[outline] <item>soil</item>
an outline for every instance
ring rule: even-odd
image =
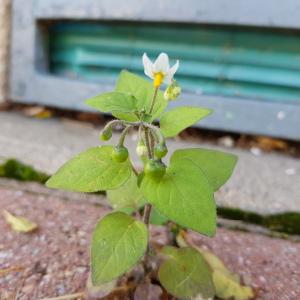
[[[89,244],[93,228],[97,220],[110,211],[108,207],[96,205],[88,201],[68,201],[57,193],[49,194],[42,194],[24,191],[1,186],[0,191],[0,209],[5,209],[14,214],[26,217],[39,225],[38,230],[29,234],[16,233],[12,231],[1,215],[0,220],[0,299],[15,299],[18,292],[18,300],[35,300],[84,291],[89,270]],[[273,300],[300,300],[300,244],[287,240],[268,237],[263,235],[220,228],[216,236],[210,239],[195,233],[189,233],[189,238],[202,247],[210,249],[223,260],[230,270],[239,274],[245,283],[252,286],[255,290],[257,295],[256,299]],[[163,230],[158,227],[151,227],[152,236],[158,243],[165,244],[166,238]]]

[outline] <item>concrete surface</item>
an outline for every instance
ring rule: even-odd
[[[300,160],[283,155],[272,153],[263,153],[254,156],[250,151],[238,149],[228,149],[207,144],[198,144],[187,142],[180,142],[171,140],[169,144],[169,153],[178,148],[191,147],[202,147],[219,149],[238,155],[239,161],[236,169],[231,179],[216,195],[217,201],[219,205],[241,208],[262,213],[271,213],[287,211],[295,211],[300,212]],[[91,125],[68,120],[56,119],[39,120],[25,117],[15,113],[0,112],[0,155],[2,159],[10,157],[16,158],[32,165],[41,170],[51,174],[57,170],[63,163],[76,154],[89,147],[99,145],[98,135],[101,128],[94,129]],[[134,154],[133,160],[136,164],[135,145],[137,136],[134,132],[130,137],[127,145]],[[117,140],[116,133],[113,140]]]
[[[9,62],[8,55],[9,43],[10,21],[10,6],[11,0],[1,0],[0,3],[0,102],[2,102],[7,99],[6,98],[8,81],[8,70]]]

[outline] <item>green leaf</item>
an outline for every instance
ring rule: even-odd
[[[148,236],[147,228],[143,223],[124,213],[120,212],[115,212],[106,216],[99,221],[93,233],[91,251],[91,264],[92,284],[97,285],[109,282],[131,269],[139,260],[143,255],[147,248]]]
[[[119,209],[131,207],[135,209],[137,209],[143,205],[144,203],[144,199],[142,194],[137,184],[137,176],[132,172],[130,177],[128,181],[126,181],[123,185],[116,189],[107,191],[107,195],[109,203],[111,204],[114,209]]]
[[[159,268],[158,276],[161,283],[165,289],[173,295],[180,298],[189,299],[192,297],[196,297],[200,295],[204,298],[213,298],[215,293],[210,270],[207,264],[201,255],[197,251],[192,248],[183,248],[179,249],[168,246],[163,249],[162,253],[168,257]]]
[[[110,112],[114,116],[121,119],[128,121],[134,121],[138,119],[135,113],[138,109],[137,102],[138,102],[136,98],[130,94],[117,92],[111,92],[102,94],[86,100],[85,103],[89,106],[98,110],[102,112]]]
[[[137,108],[140,112],[143,108],[148,112],[149,112],[154,94],[155,89],[152,83],[143,78],[139,76],[124,70],[121,72],[116,85],[115,91],[128,94],[134,96],[137,100]],[[152,120],[153,120],[160,116],[166,107],[168,103],[164,98],[162,91],[158,91],[155,103],[152,114]],[[135,119],[138,120],[138,118]]]
[[[117,92],[108,92],[94,97],[86,100],[85,103],[91,107],[95,108],[102,112],[111,112],[115,111],[124,112],[133,112],[136,110],[137,100],[131,95],[123,93]]]
[[[203,118],[209,115],[212,111],[208,109],[204,108],[197,107],[181,106],[183,107],[178,107],[163,114],[160,120],[160,127],[165,138],[167,138],[175,136],[183,130],[194,124]]]
[[[237,162],[237,156],[232,154],[214,150],[196,148],[193,149],[186,149],[178,150],[174,152],[173,157],[178,160],[183,159],[187,159],[191,161],[200,168],[202,169],[212,187],[215,192],[223,185],[224,185],[231,175]]]
[[[215,235],[216,221],[216,208],[211,187],[207,179],[202,171],[199,167],[189,160],[183,159],[177,159],[173,155],[165,175],[161,180],[145,175],[141,184],[141,189],[145,197],[161,214],[180,225],[210,236]]]
[[[46,183],[47,187],[81,192],[93,192],[117,188],[127,181],[131,175],[132,169],[129,159],[122,163],[116,162],[111,159],[112,146],[104,146],[100,147],[91,148],[81,153],[63,165]]]

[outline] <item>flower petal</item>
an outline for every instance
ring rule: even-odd
[[[179,66],[179,60],[177,60],[175,64],[170,68],[164,78],[164,82],[167,84],[171,84],[172,82],[172,80]]]
[[[154,71],[153,73],[154,66],[150,59],[148,57],[146,53],[144,53],[142,58],[143,62],[144,70],[145,75],[146,75],[152,79],[154,78]]]
[[[154,72],[156,73],[161,72],[166,75],[170,67],[169,64],[169,59],[167,54],[165,53],[160,53],[160,54],[154,63]]]
[[[163,82],[167,84],[168,85],[169,85],[173,82],[172,81],[173,76],[169,73],[167,73],[167,74],[164,78]]]
[[[173,77],[177,70],[179,66],[179,60],[177,60],[175,64],[170,68],[168,73],[171,74],[172,78]]]

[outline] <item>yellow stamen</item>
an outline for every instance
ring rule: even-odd
[[[156,73],[154,75],[154,81],[153,83],[155,88],[158,88],[162,83],[164,78],[164,74],[160,72]]]

